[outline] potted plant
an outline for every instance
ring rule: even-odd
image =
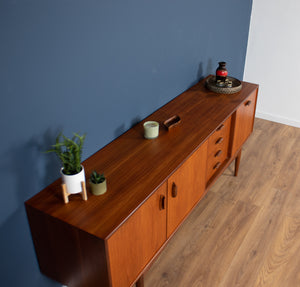
[[[83,144],[85,139],[85,134],[81,136],[75,132],[73,137],[70,139],[66,137],[60,133],[56,139],[56,144],[52,145],[52,149],[47,150],[46,153],[52,152],[56,153],[56,154],[61,161],[62,167],[60,171],[62,178],[63,183],[66,185],[67,192],[70,194],[73,194],[82,192],[82,181],[85,185],[85,175],[84,168],[81,164],[81,160]]]
[[[92,192],[95,195],[100,195],[105,193],[107,189],[106,179],[104,175],[105,174],[100,174],[95,171],[93,171],[90,177],[90,184]]]

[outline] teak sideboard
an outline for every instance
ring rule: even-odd
[[[242,90],[234,94],[217,94],[206,89],[204,79],[159,109],[83,162],[87,176],[94,170],[106,173],[108,190],[104,195],[95,196],[88,192],[88,201],[83,201],[80,196],[72,195],[68,204],[64,204],[61,191],[61,179],[59,179],[27,201],[25,205],[35,248],[41,272],[53,279],[68,286],[89,287],[105,286],[118,287],[143,286],[143,274],[164,247],[174,233],[216,180],[234,159],[236,176],[238,172],[243,145],[252,132],[258,91],[258,85],[242,81]],[[160,123],[159,137],[151,140],[143,139],[143,121],[154,120]],[[176,114],[182,119],[180,123],[168,130],[161,124]]]

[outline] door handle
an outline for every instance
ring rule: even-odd
[[[172,185],[172,190],[171,194],[173,198],[177,197],[178,189],[176,184],[175,183],[174,181]]]
[[[246,102],[245,105],[246,106],[250,106],[252,102],[250,101],[252,100],[250,100]]]
[[[165,198],[167,198],[163,195],[160,196],[159,210],[164,210],[165,208]]]

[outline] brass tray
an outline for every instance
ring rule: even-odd
[[[242,83],[239,80],[232,77],[227,77],[228,81],[232,82],[232,86],[231,87],[229,86],[223,85],[225,86],[218,86],[216,81],[216,77],[214,76],[210,76],[206,81],[205,83],[207,88],[212,91],[216,93],[227,94],[231,94],[236,93],[240,91],[242,87]]]

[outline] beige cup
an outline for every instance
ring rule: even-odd
[[[148,121],[143,124],[144,128],[144,137],[147,139],[153,139],[158,137],[159,133],[159,123],[154,121]]]

